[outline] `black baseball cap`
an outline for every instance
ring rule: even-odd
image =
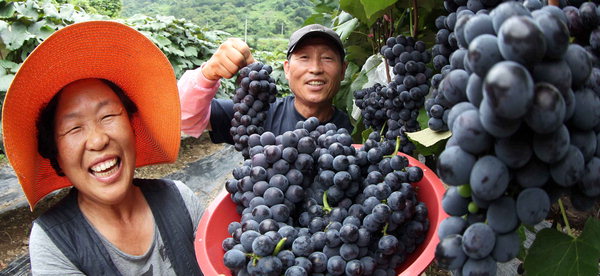
[[[319,24],[312,24],[303,27],[294,32],[291,36],[289,40],[287,54],[288,59],[290,55],[294,50],[295,48],[304,38],[315,36],[319,36],[327,38],[331,40],[338,50],[343,60],[345,56],[345,51],[341,40],[339,36],[336,32],[329,28]]]

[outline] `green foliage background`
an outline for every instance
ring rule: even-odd
[[[245,38],[248,44],[255,49],[272,51],[273,49],[284,50],[287,44],[287,39],[292,32],[302,26],[304,22],[313,12],[313,4],[307,0],[275,0],[255,1],[233,0],[181,0],[177,1],[163,0],[123,0],[122,17],[129,17],[139,13],[152,16],[157,15],[170,15],[180,18],[184,18],[198,25],[209,29],[222,30],[236,37]]]

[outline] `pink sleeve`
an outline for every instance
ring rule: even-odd
[[[202,73],[201,67],[194,70],[189,70],[184,73],[177,83],[179,92],[181,107],[181,122],[182,130],[185,134],[196,137],[200,136],[206,128],[210,120],[210,104],[216,93],[220,85],[220,80],[213,81],[206,79]]]

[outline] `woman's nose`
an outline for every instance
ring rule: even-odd
[[[89,131],[87,139],[86,144],[87,149],[92,150],[101,150],[105,148],[108,143],[109,139],[108,135],[102,127],[92,127]]]

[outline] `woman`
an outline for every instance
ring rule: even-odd
[[[30,253],[32,274],[81,275],[201,275],[194,253],[193,238],[203,209],[193,192],[182,183],[164,180],[134,179],[134,169],[139,166],[176,161],[180,142],[179,103],[175,76],[167,59],[153,43],[138,32],[120,23],[104,21],[92,21],[72,25],[57,31],[34,50],[21,67],[6,95],[3,111],[3,129],[6,154],[17,175],[32,209],[41,198],[58,189],[73,186],[69,194],[34,222],[30,236]]]

